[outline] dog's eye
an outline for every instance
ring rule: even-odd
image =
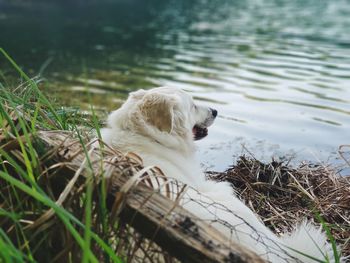
[[[198,107],[194,104],[192,104],[192,109],[196,110],[197,108]]]

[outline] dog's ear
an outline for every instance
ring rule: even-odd
[[[139,89],[139,90],[132,92],[129,94],[129,98],[136,99],[138,100],[143,98],[143,97],[146,93],[146,91],[142,89]]]
[[[177,99],[175,95],[170,94],[154,93],[144,95],[142,100],[139,106],[140,107],[140,111],[145,121],[150,124],[156,127],[161,131],[169,133],[172,131],[174,122],[174,107],[176,103]]]

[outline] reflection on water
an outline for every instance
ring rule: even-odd
[[[208,138],[199,143],[201,156],[208,166],[223,170],[232,160],[232,156],[239,155],[243,145],[260,158],[267,158],[272,154],[285,154],[296,153],[300,158],[324,160],[342,144],[349,144],[350,92],[350,2],[345,0],[271,1],[256,0],[238,1],[155,1],[56,1],[31,3],[20,1],[10,4],[0,0],[0,19],[1,45],[29,72],[34,75],[40,73],[49,80],[48,90],[57,94],[65,104],[79,104],[83,106],[90,101],[83,96],[87,87],[92,94],[93,103],[103,109],[110,110],[118,106],[131,90],[169,84],[190,91],[197,100],[218,109],[220,115]],[[0,61],[1,70],[7,72],[5,61]]]

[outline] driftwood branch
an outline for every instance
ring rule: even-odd
[[[134,185],[128,193],[120,192],[120,190],[130,179],[130,171],[127,172],[119,169],[109,170],[110,176],[108,191],[115,196],[114,206],[118,205],[118,211],[114,211],[120,216],[121,220],[131,226],[152,242],[154,242],[173,256],[185,262],[265,262],[253,252],[238,244],[230,241],[214,228],[201,221],[188,211],[179,206],[175,202],[155,191],[145,184],[141,183]],[[74,138],[72,133],[59,131],[51,132],[42,131],[37,134],[38,140],[48,154],[53,153],[50,159],[59,162],[65,162],[68,169],[75,171],[80,167],[86,157],[81,144]],[[93,169],[92,173],[88,169],[84,169],[81,174],[87,177],[93,175],[98,176],[105,172],[106,163],[110,163],[113,158],[111,154],[104,155],[98,154],[97,149],[92,162]],[[125,158],[129,158],[130,162],[135,162],[136,158],[124,156]]]

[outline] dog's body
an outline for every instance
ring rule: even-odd
[[[315,262],[295,251],[300,251],[312,257],[324,260],[325,255],[332,258],[331,246],[326,242],[326,237],[320,230],[307,223],[302,223],[292,235],[279,238],[268,229],[264,225],[248,207],[234,195],[232,188],[228,183],[217,183],[206,180],[195,157],[195,150],[194,139],[201,139],[207,135],[207,127],[212,124],[217,114],[215,110],[203,107],[196,106],[189,95],[178,89],[162,87],[146,91],[142,90],[131,93],[128,99],[121,108],[111,113],[108,119],[108,128],[102,130],[102,139],[109,145],[123,152],[133,152],[138,154],[143,160],[145,166],[158,166],[167,177],[174,178],[192,187],[215,202],[220,206],[204,207],[198,202],[187,202],[182,205],[201,219],[212,221],[213,226],[229,237],[253,250],[267,260],[273,262]],[[190,190],[188,193],[192,199],[201,199],[195,190]],[[227,222],[231,227],[232,232],[227,226]]]

